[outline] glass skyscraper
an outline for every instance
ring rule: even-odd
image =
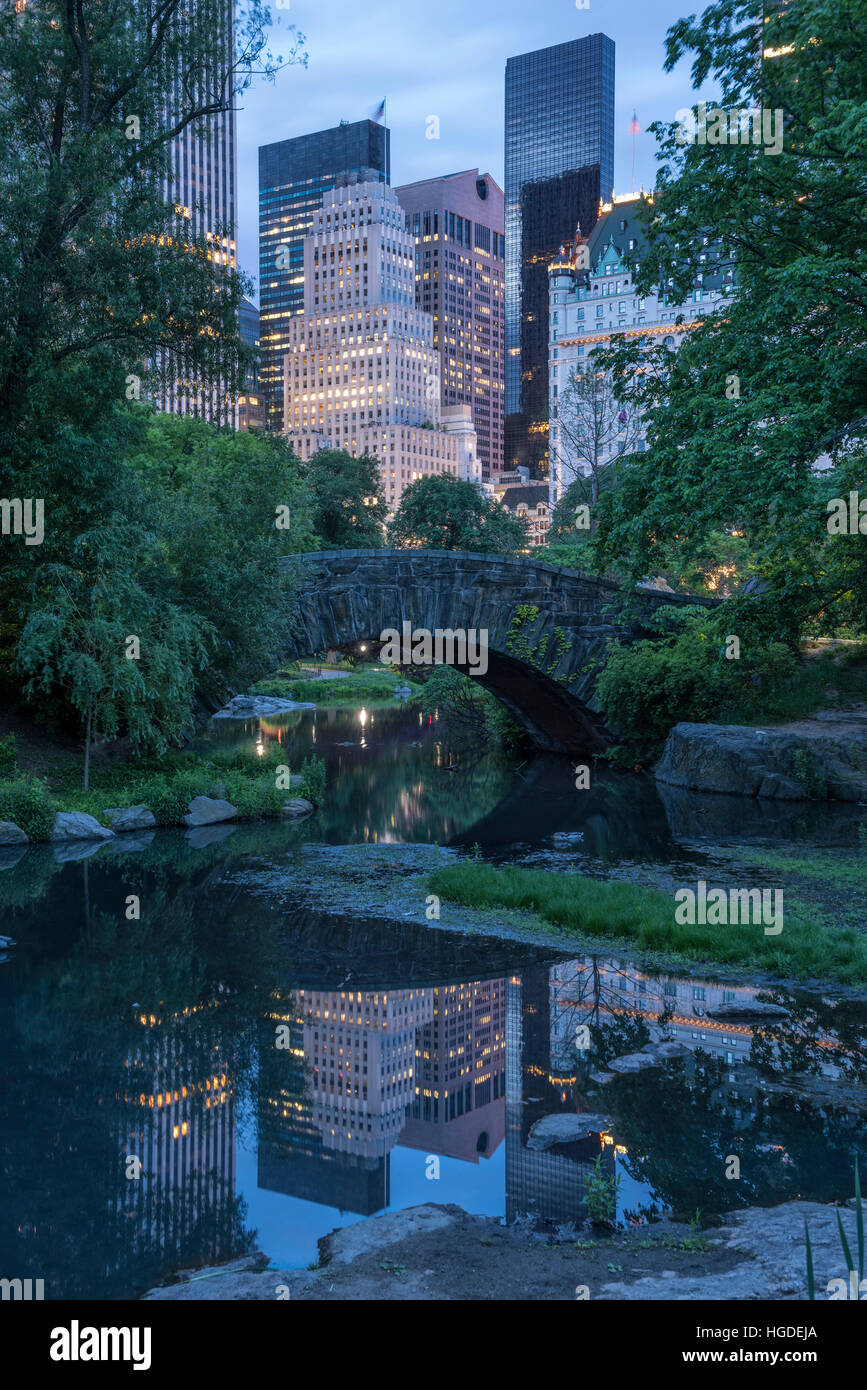
[[[598,200],[608,201],[613,195],[615,45],[611,39],[600,33],[507,59],[505,101],[506,359],[505,363],[506,467],[529,460],[533,466],[547,461],[546,424],[532,390],[533,382],[547,382],[547,292],[545,259],[567,236],[570,241],[579,220],[586,235],[591,229],[582,222],[598,217]],[[525,245],[523,189],[544,184],[533,200],[533,245]],[[539,303],[525,303],[527,278],[537,259],[541,273]],[[535,433],[540,447],[527,451],[527,439]],[[563,177],[584,170],[589,172],[581,179]],[[521,448],[514,442],[522,434],[525,442]],[[539,225],[547,215],[550,227]],[[521,332],[531,324],[534,332]]]
[[[279,433],[283,428],[283,360],[289,345],[287,322],[304,309],[304,240],[313,230],[314,214],[322,208],[323,194],[334,189],[345,177],[390,183],[390,134],[386,127],[368,119],[263,146],[259,150],[259,231],[260,337],[259,389],[265,403],[266,427]]]

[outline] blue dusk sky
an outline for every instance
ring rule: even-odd
[[[643,130],[636,138],[635,185],[652,187],[655,169],[654,140],[646,128],[655,119],[673,120],[677,109],[694,104],[687,59],[668,75],[663,70],[665,33],[680,16],[703,9],[706,0],[590,0],[589,8],[577,9],[574,0],[435,0],[430,4],[414,0],[291,0],[286,9],[271,0],[273,52],[285,54],[290,45],[288,27],[292,23],[305,36],[309,67],[289,66],[271,84],[260,79],[244,96],[238,118],[239,175],[238,252],[241,268],[258,278],[258,145],[372,116],[383,96],[387,99],[387,123],[391,131],[391,169],[393,185],[476,167],[503,183],[504,149],[504,74],[507,57],[598,32],[606,33],[616,44],[615,193],[630,193],[632,186],[632,107]],[[440,139],[426,139],[426,120],[433,114],[439,118]]]

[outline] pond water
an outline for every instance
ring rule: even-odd
[[[690,865],[702,864],[711,825],[752,841],[852,844],[855,823],[845,813],[707,805],[707,799],[660,795],[650,779],[607,773],[579,797],[567,759],[472,756],[441,720],[403,707],[301,711],[274,721],[215,721],[200,744],[234,742],[255,760],[259,746],[278,738],[292,767],[314,750],[328,762],[328,797],[322,813],[299,825],[270,823],[152,832],[100,847],[34,848],[0,873],[3,928],[18,944],[0,964],[0,1029],[5,1051],[0,1100],[0,1276],[44,1278],[47,1298],[127,1298],[182,1269],[261,1247],[276,1267],[302,1267],[317,1259],[317,1239],[336,1226],[431,1200],[510,1220],[529,1213],[556,1227],[588,1216],[588,1179],[596,1165],[609,1182],[620,1222],[648,1220],[664,1208],[688,1218],[796,1197],[826,1201],[851,1195],[854,1154],[867,1158],[863,1119],[867,1006],[863,1000],[801,990],[764,993],[786,1013],[760,1026],[709,1016],[721,1005],[755,1000],[757,986],[716,979],[712,970],[662,974],[615,956],[586,956],[428,924],[412,903],[392,920],[368,916],[344,900],[341,916],[312,907],[302,868],[343,859],[363,872],[373,846],[474,845],[499,862]],[[662,1034],[682,1044],[681,1057],[601,1083],[608,1061],[646,1046]],[[532,1128],[542,1117],[579,1111],[597,1117],[581,1140],[538,1148]]]

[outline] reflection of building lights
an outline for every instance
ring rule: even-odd
[[[256,744],[256,751],[259,756],[263,756],[265,752],[264,742],[260,739]]]
[[[359,713],[359,720],[362,726],[362,727],[366,726],[368,719],[368,714],[366,709],[362,708]]]

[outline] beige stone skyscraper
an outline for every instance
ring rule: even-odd
[[[304,247],[304,311],[288,321],[289,348],[284,367],[284,429],[298,456],[307,459],[320,448],[341,448],[357,455],[367,453],[379,459],[385,497],[391,512],[398,507],[404,487],[422,476],[445,472],[478,482],[482,481],[470,406],[441,406],[441,357],[433,342],[433,316],[415,305],[415,244],[395,192],[378,181],[349,183],[326,193]]]

